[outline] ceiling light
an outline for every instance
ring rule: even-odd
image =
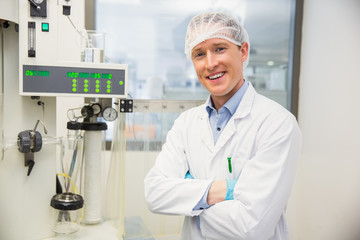
[[[269,66],[274,66],[275,62],[273,61],[268,61],[267,64]]]

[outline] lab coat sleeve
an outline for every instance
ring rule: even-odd
[[[290,193],[295,174],[297,164],[300,156],[301,146],[301,134],[296,121],[292,114],[285,117],[275,117],[263,123],[257,134],[254,157],[248,161],[245,165],[234,189],[234,200],[226,201],[216,204],[208,209],[204,210],[200,217],[200,225],[203,236],[209,239],[250,239],[259,240],[271,238],[282,214],[285,210]]]
[[[207,188],[211,182],[210,180],[188,179],[183,179],[189,169],[186,158],[185,148],[184,147],[185,143],[183,137],[182,131],[184,131],[183,116],[180,116],[175,122],[173,127],[169,132],[167,136],[166,142],[163,146],[162,150],[159,154],[154,165],[145,178],[144,183],[145,197],[150,210],[156,213],[192,216],[199,215],[203,210],[192,210],[201,199]]]

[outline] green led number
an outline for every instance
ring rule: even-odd
[[[37,76],[37,71],[35,70],[26,70],[25,75],[28,76]]]
[[[76,72],[67,72],[67,76],[70,78],[78,78],[78,73]]]
[[[112,79],[112,74],[102,74],[102,79]]]
[[[50,71],[39,71],[38,74],[40,76],[46,77],[50,75],[49,72]]]
[[[89,78],[90,74],[89,76],[89,73],[80,72],[79,74],[79,78]]]
[[[101,78],[101,74],[99,73],[91,73],[91,78]]]

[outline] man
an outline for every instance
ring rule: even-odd
[[[154,213],[185,215],[182,233],[182,240],[212,239],[253,239],[257,240],[268,239],[289,239],[285,218],[285,211],[300,154],[301,142],[301,134],[294,116],[278,104],[256,93],[251,84],[243,78],[243,70],[247,63],[250,48],[247,33],[234,17],[222,13],[207,12],[195,16],[189,23],[185,43],[185,53],[193,62],[200,83],[210,92],[210,96],[205,104],[186,111],[180,115],[169,132],[163,148],[145,179],[145,196],[150,209]]]

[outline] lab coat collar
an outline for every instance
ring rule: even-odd
[[[201,107],[202,109],[199,116],[201,122],[200,127],[200,136],[210,151],[216,153],[228,140],[235,132],[236,128],[235,124],[235,120],[241,119],[246,117],[250,112],[253,105],[254,99],[256,94],[257,94],[251,83],[249,81],[249,85],[247,90],[235,113],[229,121],[227,125],[222,133],[219,138],[215,146],[214,147],[214,143],[211,129],[209,121],[209,117],[206,108],[211,100],[210,97],[207,100]]]
[[[249,85],[247,90],[244,95],[242,100],[239,105],[234,115],[233,114],[233,119],[237,119],[246,117],[251,111],[251,109],[253,105],[254,99],[257,93],[256,92],[251,83],[249,81]]]

